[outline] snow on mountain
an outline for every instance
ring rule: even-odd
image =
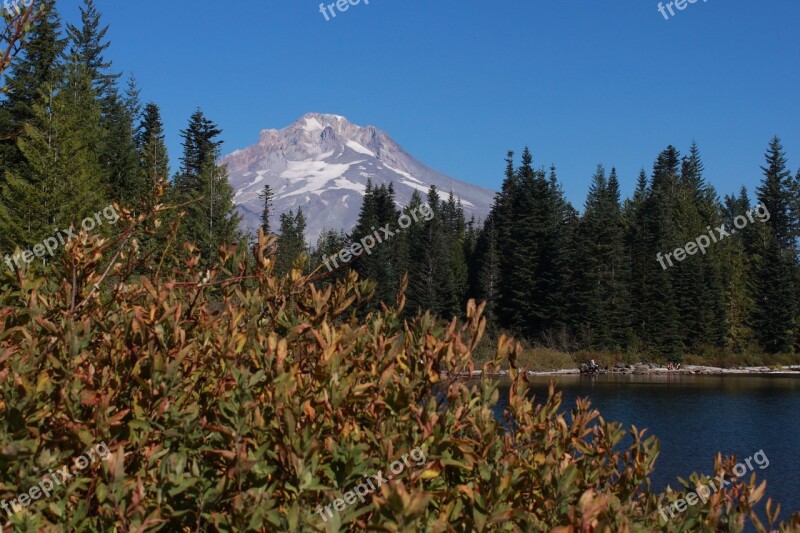
[[[256,144],[223,157],[221,163],[227,165],[237,207],[243,217],[243,227],[250,232],[258,227],[262,204],[258,196],[266,183],[271,185],[274,195],[271,225],[277,230],[281,213],[301,207],[308,222],[306,238],[314,246],[322,229],[343,229],[347,232],[355,225],[368,178],[376,185],[394,183],[396,201],[401,205],[406,205],[415,189],[425,195],[432,184],[437,186],[443,200],[452,192],[461,202],[466,212],[481,220],[488,214],[494,195],[493,191],[458,181],[429,168],[412,157],[385,133],[372,126],[359,127],[338,115],[310,113],[282,130],[263,130]]]

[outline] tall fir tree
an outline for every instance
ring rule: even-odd
[[[770,214],[770,218],[767,223],[771,229],[779,248],[783,251],[794,248],[794,231],[796,223],[791,219],[792,207],[791,172],[787,165],[787,161],[780,138],[776,136],[770,142],[765,156],[767,165],[762,168],[764,176],[763,180],[757,191],[759,199],[765,206]]]
[[[753,352],[761,350],[752,325],[751,318],[755,311],[752,286],[753,280],[752,273],[756,263],[758,243],[763,239],[758,235],[768,233],[769,229],[761,225],[748,225],[731,237],[716,244],[721,249],[717,255],[720,259],[721,272],[725,291],[725,312],[726,348],[737,353]],[[730,228],[736,216],[749,211],[752,206],[746,190],[743,186],[737,195],[729,195],[725,197],[722,209],[723,222]]]
[[[496,249],[500,251],[498,267],[499,271],[497,291],[497,303],[496,308],[499,326],[511,329],[516,311],[512,288],[510,281],[516,270],[517,266],[524,267],[515,262],[515,229],[518,200],[521,193],[520,178],[514,167],[514,151],[507,152],[504,178],[500,192],[496,195],[490,216],[495,224],[496,236]]]
[[[151,189],[161,182],[166,182],[169,172],[169,159],[166,145],[164,128],[159,108],[153,101],[145,105],[135,139],[139,156],[139,165],[149,182]]]
[[[140,207],[152,191],[147,175],[142,167],[136,139],[137,124],[140,119],[140,105],[138,99],[138,89],[133,85],[129,85],[126,95],[122,97],[115,95],[108,103],[108,113],[103,122],[106,132],[105,141],[101,157],[113,199],[123,205]]]
[[[182,237],[198,245],[206,261],[213,261],[221,245],[228,245],[238,242],[242,237],[238,230],[240,218],[235,209],[233,190],[228,180],[227,167],[216,164],[222,142],[218,137],[223,132],[215,123],[205,117],[202,111],[198,110],[191,116],[187,129],[182,131],[183,145],[182,167],[174,182],[173,198],[183,203],[187,203],[187,215],[182,226]]]
[[[509,152],[506,168],[506,175],[501,192],[496,199],[492,213],[497,229],[498,249],[503,251],[500,255],[500,281],[498,289],[498,314],[501,326],[532,339],[540,339],[566,327],[567,310],[564,297],[567,277],[563,268],[564,264],[568,222],[574,210],[565,200],[553,168],[549,177],[544,170],[535,170],[532,165],[533,157],[527,147],[523,152],[520,167],[515,171],[513,167],[513,153]]]
[[[400,266],[403,262],[396,252],[400,244],[399,240],[392,237],[384,237],[384,233],[378,228],[389,227],[391,232],[396,232],[399,213],[396,206],[393,185],[382,184],[376,188],[369,179],[362,205],[356,224],[351,233],[352,242],[359,242],[364,237],[377,235],[380,240],[374,247],[371,254],[362,253],[352,261],[353,267],[361,277],[377,282],[376,297],[373,305],[378,309],[382,301],[388,305],[393,304],[400,286],[401,275]]]
[[[229,182],[227,167],[216,163],[216,154],[210,155],[201,175],[200,202],[192,206],[196,215],[193,222],[200,238],[196,241],[204,248],[209,257],[213,257],[221,245],[235,244],[241,240],[242,236],[238,229],[241,218],[235,209],[234,192]]]
[[[279,230],[280,234],[277,241],[278,253],[276,265],[276,270],[281,273],[287,273],[304,263],[298,261],[308,253],[308,247],[305,240],[306,221],[301,209],[299,207],[296,214],[291,210],[287,213],[282,213],[280,217],[280,226]]]
[[[100,113],[89,78],[79,65],[70,64],[66,80],[57,88],[52,87],[42,89],[42,103],[34,104],[34,118],[25,126],[25,131],[18,141],[20,149],[27,163],[23,171],[7,171],[0,204],[0,233],[5,247],[36,243],[51,235],[56,230],[80,225],[82,220],[104,206],[107,201],[98,177],[100,164],[94,147],[103,134],[98,124]]]
[[[324,283],[330,284],[345,277],[349,268],[334,268],[331,262],[331,258],[335,257],[348,245],[348,238],[342,229],[338,231],[327,229],[323,229],[318,238],[316,246],[311,254],[311,265],[315,268],[319,268],[319,274],[323,276],[321,280]]]
[[[442,249],[443,261],[445,267],[446,287],[447,291],[442,293],[443,315],[446,318],[457,316],[461,313],[466,303],[466,296],[468,289],[468,277],[466,254],[468,246],[467,241],[467,227],[463,209],[460,200],[456,200],[452,190],[446,202],[441,202],[442,223],[440,228],[444,245]]]
[[[577,268],[573,276],[573,293],[576,299],[576,304],[573,312],[573,318],[581,328],[582,337],[587,337],[586,341],[599,347],[604,345],[610,331],[606,313],[601,308],[604,304],[601,300],[601,288],[605,259],[605,251],[608,241],[605,234],[608,222],[605,217],[603,202],[608,188],[605,169],[602,165],[598,165],[590,183],[589,189],[582,216],[579,223],[579,230],[575,236],[573,262],[583,261],[582,268]]]
[[[117,83],[122,74],[112,72],[112,62],[105,57],[111,42],[107,40],[108,26],[102,23],[102,17],[93,0],[84,0],[81,10],[81,26],[70,24],[66,27],[70,43],[69,60],[81,66],[91,80],[101,111],[101,124],[106,133],[102,141],[96,145],[101,164],[101,176],[113,199],[123,204],[134,206],[141,203],[147,192],[147,179],[140,171],[135,140],[139,109],[138,92],[135,86],[130,86],[126,94],[121,93]]]
[[[153,202],[161,202],[164,198],[157,197],[156,193],[160,189],[165,193],[169,191],[169,160],[166,146],[164,129],[158,106],[151,102],[145,105],[140,115],[140,120],[135,130],[134,142],[136,147],[138,176],[140,180],[138,184],[141,189],[139,200],[148,209],[154,207]],[[140,246],[146,264],[150,259],[159,258],[164,244],[169,238],[169,230],[171,223],[175,222],[177,215],[175,211],[162,212],[158,222],[152,219],[145,220]]]
[[[264,187],[259,195],[259,199],[261,199],[263,204],[260,220],[262,229],[265,235],[269,235],[271,233],[270,220],[272,213],[272,208],[274,195],[269,184],[265,184]]]
[[[464,253],[466,242],[466,226],[462,208],[451,193],[447,201],[440,200],[439,190],[432,185],[428,192],[426,203],[430,214],[429,220],[421,220],[415,223],[406,231],[408,242],[408,254],[411,261],[409,281],[408,299],[410,308],[424,311],[428,310],[441,317],[448,318],[456,315],[461,311],[467,290],[468,275]],[[415,193],[410,204],[405,211],[408,217],[414,211],[419,212],[419,207],[422,203],[421,196]]]
[[[704,345],[723,347],[725,342],[725,293],[719,270],[719,255],[722,249],[714,247],[690,254],[670,271],[678,315],[679,330],[682,344],[689,349],[698,348]],[[682,245],[707,232],[710,225],[715,227],[721,222],[716,194],[706,183],[702,173],[704,168],[697,145],[693,143],[688,157],[683,157],[674,198],[674,207],[672,225],[675,231],[675,245]]]
[[[469,297],[486,303],[486,315],[488,320],[493,323],[497,320],[497,311],[500,281],[500,252],[498,248],[498,240],[496,218],[496,214],[493,210],[486,219],[482,228],[478,228],[474,250],[470,263],[470,286]]]
[[[175,179],[174,184],[178,193],[184,195],[190,194],[202,189],[201,176],[209,160],[218,154],[222,141],[218,139],[222,132],[217,125],[207,118],[199,108],[191,116],[187,128],[181,131],[183,154],[181,160],[181,168]]]
[[[626,260],[624,240],[624,229],[619,181],[616,170],[612,168],[607,185],[604,205],[607,212],[609,227],[606,260],[606,271],[607,279],[606,292],[608,304],[607,311],[609,318],[610,326],[614,348],[626,347],[630,332],[630,300],[629,287],[630,277],[629,264]]]
[[[759,244],[754,262],[752,287],[755,304],[753,316],[754,328],[764,349],[772,353],[788,351],[793,345],[798,306],[795,283],[798,278],[798,265],[795,251],[794,224],[790,217],[792,209],[792,194],[791,173],[787,167],[787,162],[780,139],[776,136],[770,142],[766,155],[766,166],[762,167],[764,178],[758,190],[758,197],[769,213],[769,220],[765,223],[770,230]]]
[[[674,250],[678,244],[683,244],[676,236],[675,219],[680,163],[680,152],[671,145],[659,154],[654,165],[651,185],[645,203],[643,216],[647,231],[647,259],[643,264],[644,268],[641,274],[647,285],[645,304],[647,308],[643,310],[645,336],[660,353],[677,360],[683,349],[682,336],[679,327],[679,314],[672,277],[673,267],[665,272],[656,259],[654,252]]]
[[[81,15],[81,27],[68,23],[67,32],[70,42],[70,55],[75,57],[77,62],[84,67],[87,74],[92,81],[93,87],[99,100],[105,104],[116,98],[116,82],[122,74],[109,72],[113,62],[105,59],[104,55],[111,42],[104,42],[108,31],[108,26],[103,26],[101,20],[101,14],[97,9],[93,0],[84,0],[83,5],[80,9]],[[104,104],[103,111],[107,111]]]
[[[610,176],[606,180],[605,169],[599,164],[591,184],[584,211],[576,237],[576,249],[579,255],[571,261],[576,281],[572,292],[579,300],[578,310],[581,320],[586,326],[587,341],[595,347],[611,349],[624,343],[628,312],[627,308],[628,298],[626,288],[622,217],[620,209],[619,186],[616,170],[612,169]]]
[[[0,104],[0,166],[6,170],[22,171],[17,166],[25,162],[16,140],[24,130],[26,124],[30,123],[36,118],[35,105],[44,103],[42,99],[48,88],[54,88],[60,84],[64,75],[61,58],[66,42],[60,35],[61,29],[61,19],[55,7],[55,0],[44,0],[39,7],[41,13],[35,20],[22,54],[17,56],[10,67],[7,78],[7,89],[5,97]],[[4,176],[0,176],[1,184]]]
[[[423,218],[412,219],[410,226],[404,231],[404,238],[406,242],[406,251],[407,263],[404,269],[408,272],[409,280],[407,292],[407,309],[412,313],[423,312],[427,309],[431,309],[427,305],[436,305],[436,292],[431,281],[435,277],[432,257],[433,253],[429,248],[431,234],[428,230],[430,226]],[[420,207],[425,201],[420,193],[415,190],[412,195],[408,205],[403,211],[408,214],[412,211],[419,211]]]

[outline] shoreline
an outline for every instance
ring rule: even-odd
[[[762,366],[727,368],[699,365],[689,365],[677,370],[671,370],[657,365],[643,364],[627,365],[623,367],[612,367],[592,375],[586,374],[581,374],[579,368],[572,368],[547,371],[540,371],[528,370],[526,375],[534,377],[549,377],[586,375],[587,377],[604,375],[608,376],[651,375],[691,375],[755,377],[759,376],[800,377],[800,365],[773,367]],[[484,377],[483,370],[476,370],[470,375],[466,373],[457,373],[459,377],[471,378]],[[504,370],[497,373],[486,374],[485,377],[506,377],[510,374],[508,370]]]

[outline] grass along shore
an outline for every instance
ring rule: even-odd
[[[608,367],[609,373],[624,374],[698,374],[721,375],[767,374],[783,373],[800,375],[800,354],[733,354],[711,349],[701,354],[687,354],[682,357],[681,368],[677,370],[669,370],[665,367],[670,360],[652,354],[631,352],[631,353],[580,350],[569,352],[539,346],[537,347],[525,347],[518,356],[516,361],[518,368],[523,368],[536,375],[561,375],[578,374],[580,365],[593,359],[602,368]],[[475,353],[476,366],[484,360],[484,349],[490,346],[481,346]]]

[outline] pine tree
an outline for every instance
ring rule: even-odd
[[[69,61],[80,66],[90,79],[101,109],[101,124],[106,133],[102,141],[96,145],[102,168],[102,178],[109,188],[113,199],[123,204],[134,206],[139,205],[149,191],[147,177],[140,172],[135,138],[139,111],[138,92],[132,79],[125,94],[121,93],[116,83],[122,74],[111,72],[112,62],[104,57],[111,43],[105,39],[109,28],[101,23],[101,14],[95,6],[94,0],[85,0],[80,9],[81,21],[80,27],[70,24],[66,27],[70,43]]]
[[[797,173],[790,181],[789,185],[790,207],[790,214],[793,255],[793,262],[795,266],[794,289],[794,311],[795,317],[794,340],[794,351],[800,351],[800,322],[800,168]]]
[[[485,314],[490,322],[497,321],[497,311],[500,281],[500,253],[498,249],[498,238],[495,209],[494,208],[485,221],[483,227],[478,231],[474,253],[470,262],[470,273],[471,277],[469,297],[486,302]]]
[[[181,172],[176,176],[173,194],[179,202],[188,203],[186,218],[182,226],[182,237],[198,245],[204,258],[209,262],[215,257],[220,246],[233,244],[242,238],[237,229],[240,219],[235,209],[233,190],[228,180],[227,168],[216,163],[222,141],[217,138],[222,132],[217,125],[205,117],[201,111],[197,110],[190,119],[188,128],[180,133],[184,140]]]
[[[170,171],[164,131],[158,106],[151,102],[146,105],[140,115],[140,120],[134,131],[134,141],[136,149],[137,161],[138,187],[142,190],[137,195],[139,201],[144,203],[146,209],[153,208],[152,202],[161,202],[164,198],[156,198],[156,192],[160,188],[169,195],[168,175]],[[141,255],[146,258],[160,259],[164,244],[169,238],[170,224],[176,221],[177,213],[172,210],[161,214],[158,221],[151,219],[145,220],[140,240]],[[128,108],[133,112],[135,105],[128,104]]]
[[[670,146],[658,156],[654,165],[653,178],[649,187],[646,173],[642,169],[632,201],[626,203],[624,219],[627,230],[625,239],[630,259],[631,284],[630,297],[632,312],[633,333],[645,345],[664,355],[678,359],[682,350],[677,311],[670,273],[656,260],[656,254],[673,250],[676,246],[673,227],[674,199],[677,184],[680,156],[674,147]]]
[[[60,37],[61,19],[55,8],[55,0],[44,0],[40,6],[41,13],[34,23],[22,54],[15,59],[8,72],[6,97],[0,104],[0,166],[7,170],[25,163],[15,139],[22,133],[26,124],[34,120],[36,116],[34,105],[43,104],[42,95],[47,87],[56,87],[63,79],[63,71],[60,60],[66,41]],[[4,176],[0,176],[1,184]]]
[[[141,99],[141,90],[138,85],[137,79],[134,75],[130,75],[127,80],[126,88],[122,98],[122,103],[132,120],[132,135],[138,150],[138,143],[136,142],[140,135],[143,116],[143,109]]]
[[[573,257],[576,280],[573,291],[579,302],[577,307],[593,346],[608,349],[623,344],[628,320],[628,296],[624,286],[625,269],[622,218],[620,209],[619,186],[616,170],[612,169],[610,176],[606,180],[604,167],[599,164],[592,180],[583,215],[576,238],[579,257]]]
[[[457,317],[464,307],[468,288],[468,275],[465,255],[466,237],[466,224],[462,205],[455,198],[451,190],[447,201],[441,203],[441,223],[439,229],[442,245],[442,277],[440,289],[441,310],[440,315],[446,318]]]
[[[197,109],[190,118],[187,129],[181,131],[183,154],[181,161],[181,169],[175,180],[175,186],[179,194],[188,195],[200,190],[203,186],[201,182],[201,176],[210,158],[215,158],[223,141],[217,139],[222,132],[215,123],[205,117],[201,110]]]
[[[482,231],[473,213],[468,221],[465,218],[465,236],[462,251],[463,268],[465,269],[466,277],[462,304],[459,310],[461,314],[465,308],[465,304],[471,299],[475,299],[473,289],[477,286],[474,268],[474,263],[478,246],[478,241]]]
[[[794,343],[794,330],[797,313],[797,304],[795,283],[798,278],[798,268],[795,250],[794,223],[790,218],[792,206],[791,173],[787,168],[787,162],[780,139],[775,137],[771,140],[766,156],[767,166],[762,167],[764,178],[758,190],[759,199],[769,212],[770,217],[766,224],[770,231],[759,244],[754,262],[752,287],[756,304],[753,316],[754,327],[763,348],[771,353],[788,351]]]
[[[520,168],[514,170],[512,152],[507,160],[506,175],[501,192],[496,198],[492,213],[497,229],[497,249],[501,251],[499,264],[498,313],[500,325],[532,340],[537,340],[565,330],[569,311],[564,301],[568,277],[565,250],[570,229],[568,225],[574,214],[574,208],[565,200],[553,167],[549,175],[543,170],[534,170],[531,152],[527,148],[523,151]]]
[[[507,211],[500,216],[503,223],[501,235],[502,239],[500,249],[508,252],[503,254],[501,273],[501,311],[506,327],[510,327],[513,331],[531,338],[541,331],[541,317],[534,317],[533,303],[531,299],[536,292],[536,273],[540,239],[544,224],[540,210],[537,211],[535,203],[545,196],[544,187],[532,167],[533,157],[527,147],[523,151],[520,168],[515,172],[506,170],[507,178],[513,172],[514,177],[509,180],[508,189],[513,192],[513,196],[509,196],[503,207]]]
[[[629,334],[630,322],[629,289],[630,273],[628,269],[629,265],[625,258],[624,230],[619,182],[616,169],[612,168],[608,181],[605,198],[605,206],[609,223],[606,271],[608,280],[607,291],[608,312],[612,339],[616,347],[625,346]]]
[[[718,253],[725,292],[725,310],[726,348],[738,353],[752,352],[760,349],[751,319],[755,312],[753,278],[758,255],[758,243],[764,239],[758,235],[767,235],[770,229],[762,225],[749,225],[724,241],[717,243]],[[728,227],[732,226],[735,217],[750,210],[751,206],[746,189],[742,186],[738,196],[726,196],[723,205],[723,221]]]
[[[562,246],[564,208],[566,203],[555,179],[548,182],[544,170],[531,172],[529,151],[525,150],[520,170],[524,202],[520,211],[522,215],[518,230],[522,234],[519,239],[523,244],[519,251],[529,254],[524,259],[532,267],[528,271],[528,277],[522,277],[514,282],[517,299],[523,312],[518,318],[520,325],[530,338],[536,339],[554,333],[555,329],[563,326],[563,307],[561,286]]]
[[[795,318],[796,293],[794,286],[796,278],[792,263],[788,261],[775,236],[770,234],[762,252],[755,262],[754,294],[755,306],[753,318],[756,333],[763,348],[770,353],[788,352],[794,343],[793,330]]]
[[[670,270],[673,289],[676,295],[679,328],[683,344],[690,349],[705,345],[724,346],[726,333],[725,318],[725,293],[721,278],[719,257],[722,247],[712,247],[703,252],[697,251]],[[672,225],[675,230],[675,242],[677,246],[693,241],[700,235],[707,233],[710,226],[716,227],[721,223],[718,202],[715,191],[706,184],[703,175],[703,165],[697,145],[693,142],[689,157],[683,157],[674,202],[674,211]]]
[[[663,354],[677,359],[683,349],[679,324],[679,318],[675,291],[672,284],[672,273],[675,267],[665,272],[654,257],[653,251],[669,251],[685,243],[676,237],[677,232],[674,226],[680,164],[680,155],[677,149],[670,145],[658,157],[654,165],[652,181],[645,205],[644,219],[650,240],[646,242],[648,259],[644,264],[643,278],[647,284],[646,304],[650,310],[645,310],[647,318],[645,329],[646,338]]]
[[[311,255],[311,263],[313,268],[319,268],[319,275],[324,276],[321,281],[325,283],[332,283],[337,280],[345,277],[349,268],[344,268],[334,269],[331,259],[338,255],[344,249],[348,246],[348,239],[346,234],[342,230],[336,231],[335,230],[323,229],[318,239],[316,246]]]
[[[265,184],[259,196],[263,203],[263,207],[260,220],[261,222],[261,227],[265,235],[269,235],[271,233],[270,224],[270,218],[272,210],[273,194],[270,184]]]
[[[789,181],[789,197],[790,203],[789,210],[791,226],[790,225],[792,239],[796,257],[800,262],[800,170],[799,168],[794,178]]]
[[[105,105],[116,98],[116,82],[121,74],[109,72],[112,65],[112,61],[106,61],[104,54],[111,42],[104,42],[109,26],[101,26],[101,15],[95,6],[93,0],[84,0],[84,5],[80,8],[81,16],[81,28],[68,23],[67,30],[71,45],[69,54],[75,57],[76,62],[83,66],[90,79],[99,100],[104,103],[103,112],[108,111]]]
[[[280,219],[280,234],[277,241],[278,251],[278,255],[276,265],[276,270],[280,273],[288,273],[294,268],[302,265],[302,262],[298,263],[308,252],[304,235],[306,228],[306,221],[301,209],[298,208],[296,215],[291,209],[288,213],[281,214]]]
[[[549,279],[544,287],[551,305],[551,317],[546,329],[549,334],[557,333],[560,337],[559,341],[562,348],[568,349],[565,343],[568,339],[564,336],[569,318],[566,302],[567,298],[566,285],[571,274],[570,268],[565,251],[568,245],[568,239],[571,231],[570,224],[577,219],[577,212],[571,204],[566,200],[562,185],[558,180],[555,166],[551,165],[547,182],[546,244],[543,254],[545,259],[542,264],[542,271],[548,274]],[[544,169],[540,173],[544,177]]]
[[[435,313],[434,307],[426,307],[430,305],[436,307],[436,291],[433,285],[436,274],[434,264],[434,252],[429,248],[432,235],[429,224],[422,219],[411,219],[411,225],[403,232],[406,243],[407,270],[409,278],[407,293],[407,309],[412,313],[423,312],[428,309]],[[408,214],[414,210],[418,210],[424,201],[420,193],[415,189],[408,205],[403,211]],[[437,197],[437,208],[438,206],[438,192]]]
[[[236,213],[233,200],[234,192],[228,181],[227,168],[216,164],[213,154],[209,158],[200,175],[200,189],[189,196],[192,200],[187,209],[185,238],[198,245],[203,256],[208,261],[212,261],[215,257],[220,246],[234,244],[242,238],[237,229],[241,217]]]
[[[767,165],[762,168],[764,179],[757,191],[759,199],[763,202],[770,214],[770,218],[767,223],[772,231],[778,246],[781,251],[793,249],[793,231],[796,223],[791,220],[791,173],[787,166],[787,161],[780,138],[776,136],[771,140],[765,157]]]
[[[357,222],[351,233],[351,242],[359,242],[363,238],[376,234],[380,240],[374,247],[371,254],[363,253],[351,263],[361,278],[373,280],[377,283],[374,305],[378,308],[381,302],[393,304],[400,286],[401,274],[401,262],[395,252],[402,242],[395,237],[384,238],[383,233],[379,228],[389,226],[390,231],[396,231],[398,218],[400,214],[396,207],[393,186],[382,184],[376,188],[369,180]]]
[[[650,239],[649,230],[645,221],[645,209],[648,193],[649,179],[645,170],[641,169],[637,179],[637,183],[633,196],[624,203],[622,214],[623,218],[626,259],[630,275],[628,284],[629,302],[631,313],[631,334],[628,342],[631,346],[646,344],[646,326],[648,322],[647,298],[648,290],[647,284],[643,277],[643,273],[651,265],[647,264],[653,260],[652,250],[647,249],[647,244]]]
[[[104,206],[107,202],[99,178],[99,160],[93,147],[103,135],[98,125],[100,113],[89,78],[78,65],[72,65],[65,83],[57,89],[53,87],[42,89],[41,103],[34,104],[34,118],[26,126],[24,134],[18,140],[20,149],[27,163],[24,171],[7,171],[0,204],[0,232],[4,247],[35,243],[51,235],[56,230],[80,225],[82,220]]]
[[[123,98],[115,96],[108,102],[108,114],[103,122],[106,134],[101,160],[106,168],[105,172],[114,200],[126,206],[140,206],[152,191],[148,177],[141,166],[140,157],[135,139],[136,131],[135,123],[139,120],[139,107],[136,87],[129,87],[127,96]]]
[[[606,248],[609,244],[605,234],[608,222],[605,218],[604,202],[607,191],[607,183],[604,166],[598,165],[592,178],[576,238],[575,247],[577,254],[573,257],[573,261],[584,261],[575,276],[574,289],[577,302],[574,317],[590,337],[589,343],[601,348],[607,344],[610,325],[601,300]]]
[[[412,312],[429,311],[442,319],[460,315],[463,311],[473,278],[467,262],[474,260],[477,237],[474,220],[466,221],[461,203],[451,191],[447,201],[441,201],[438,189],[432,185],[424,203],[421,194],[415,191],[408,205],[402,210],[408,226],[397,241],[399,247],[395,251],[399,259],[399,272],[408,272],[407,308]]]
[[[494,204],[490,215],[495,224],[496,232],[496,249],[500,251],[498,267],[499,271],[497,291],[497,303],[496,307],[499,323],[503,328],[510,328],[514,322],[514,317],[517,311],[513,299],[511,280],[518,266],[512,256],[516,248],[515,237],[515,225],[517,221],[517,206],[519,202],[520,190],[520,179],[514,167],[514,151],[508,151],[506,159],[505,175],[500,192],[496,195]]]
[[[155,103],[151,102],[145,106],[135,140],[139,156],[139,165],[147,177],[151,188],[168,178],[169,171],[169,160],[165,140],[165,134],[159,108]]]

